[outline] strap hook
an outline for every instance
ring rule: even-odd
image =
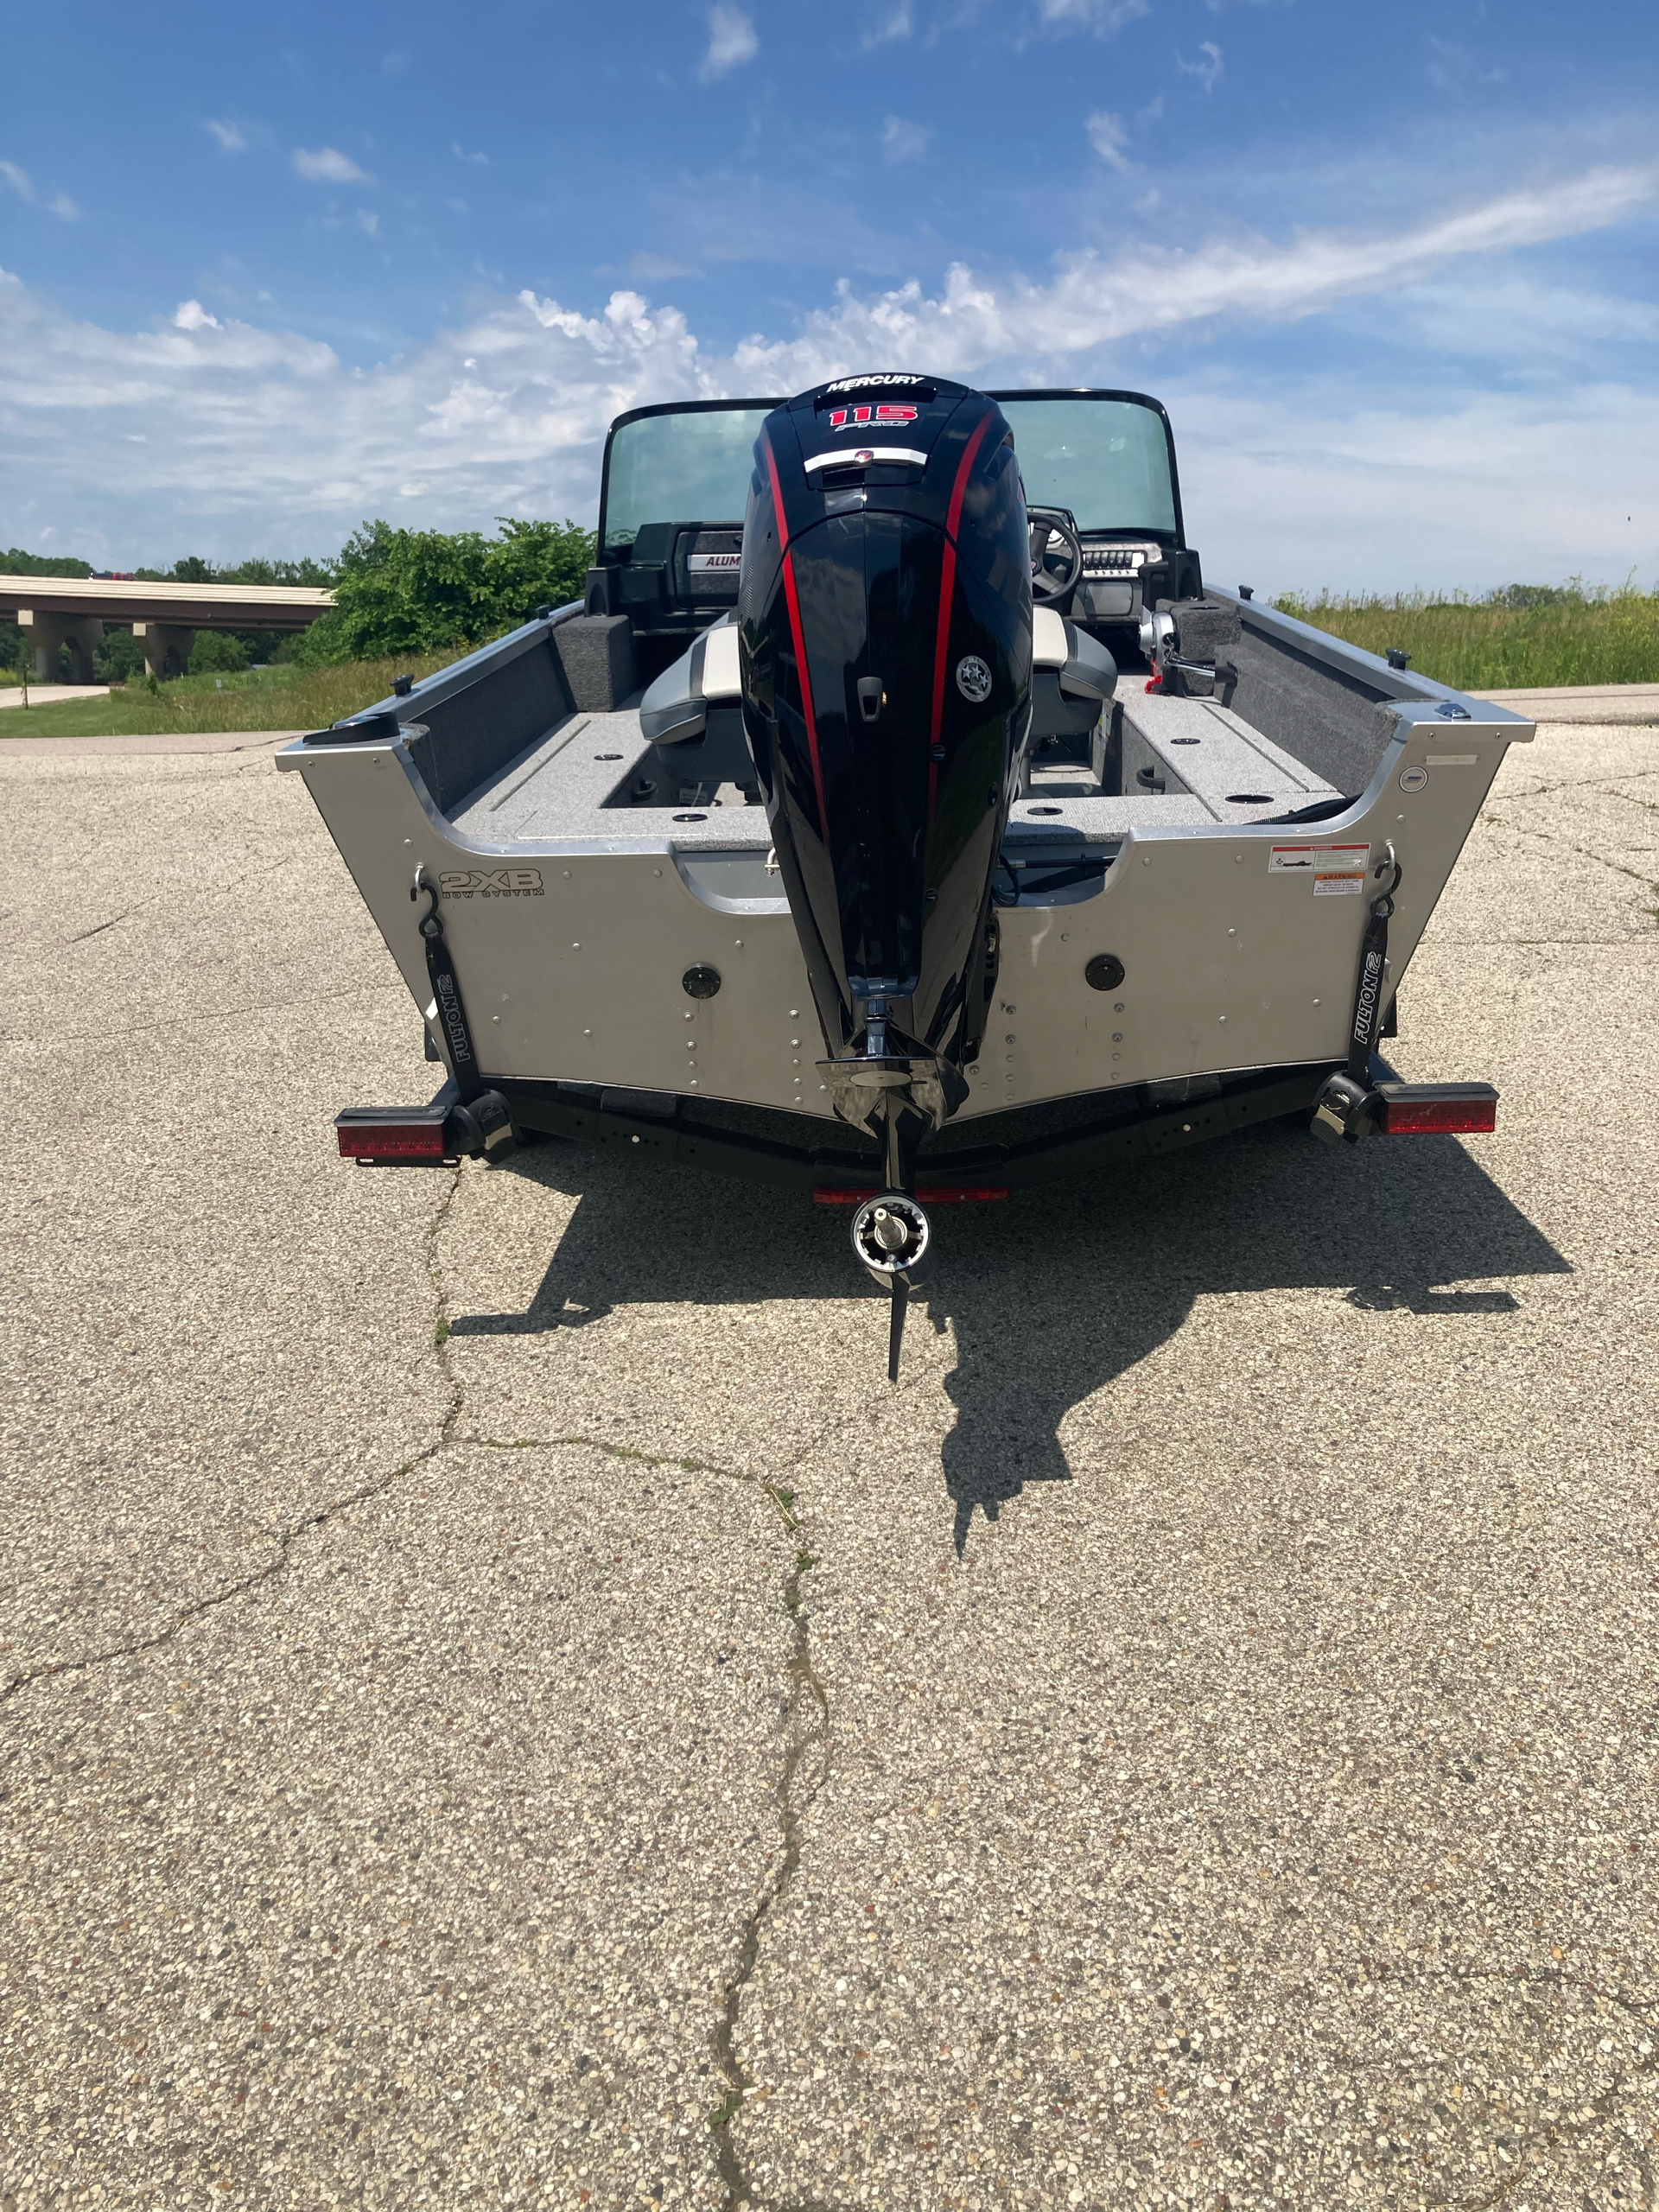
[[[428,873],[424,862],[417,864],[410,893],[410,901],[416,901],[423,891],[431,902],[428,912],[418,918],[418,928],[423,938],[432,938],[442,936],[443,926],[440,912],[441,892]]]
[[[1381,874],[1383,868],[1392,868],[1392,879],[1386,889],[1371,902],[1370,912],[1376,919],[1385,922],[1391,918],[1395,911],[1395,895],[1403,877],[1403,868],[1397,859],[1392,841],[1386,841],[1384,859],[1379,865],[1377,874]]]

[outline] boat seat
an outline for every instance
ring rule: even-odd
[[[742,724],[739,634],[732,614],[702,633],[684,653],[658,677],[645,693],[639,709],[642,732],[654,749],[654,760],[645,764],[647,776],[659,772],[668,798],[697,804],[726,782],[759,798],[756,774]]]
[[[1105,704],[1112,699],[1118,674],[1114,658],[1106,647],[1052,608],[1039,606],[1033,612],[1033,746],[1046,753],[1071,752],[1079,761],[1089,758],[1089,741]]]
[[[742,726],[739,636],[734,616],[727,616],[701,635],[645,691],[640,708],[641,727],[674,797],[733,781],[747,790],[756,780]],[[1113,656],[1103,644],[1051,608],[1038,607],[1033,613],[1033,744],[1047,753],[1075,751],[1079,760],[1088,759],[1090,738],[1116,686],[1117,673]]]
[[[704,734],[710,705],[738,706],[741,700],[737,629],[729,616],[701,634],[685,652],[660,674],[645,690],[640,709],[642,730],[648,741],[658,747],[684,744]]]

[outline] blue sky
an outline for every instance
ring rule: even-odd
[[[1614,0],[1586,23],[1529,0],[1393,0],[1386,10],[1322,0],[851,0],[841,4],[430,5],[123,7],[61,1],[10,18],[8,118],[0,143],[4,541],[124,568],[179,555],[330,552],[360,518],[486,528],[495,513],[593,516],[604,426],[621,407],[676,396],[785,391],[859,367],[919,367],[982,382],[1128,385],[1163,397],[1177,425],[1190,535],[1219,581],[1389,589],[1659,574],[1659,11]]]

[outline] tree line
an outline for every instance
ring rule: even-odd
[[[229,671],[259,662],[288,659],[315,667],[401,654],[467,649],[519,625],[539,604],[562,605],[581,596],[594,551],[594,535],[568,518],[563,524],[498,517],[493,537],[476,531],[450,533],[397,528],[383,520],[365,521],[332,561],[250,559],[229,565],[187,556],[168,568],[123,571],[135,581],[314,586],[333,589],[336,605],[306,631],[292,636],[252,630],[199,632],[190,662],[191,673]],[[99,681],[123,681],[143,667],[142,650],[129,629],[107,631],[94,661]],[[0,574],[90,577],[104,573],[75,558],[34,555],[16,547],[0,555]],[[0,625],[0,657],[15,668],[27,649],[25,634],[16,624]]]

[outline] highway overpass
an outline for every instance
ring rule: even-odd
[[[93,682],[92,657],[106,628],[130,626],[143,649],[147,667],[156,677],[183,671],[200,629],[302,631],[334,605],[332,592],[308,587],[137,582],[118,579],[54,577],[0,575],[0,619],[14,620],[32,634],[32,682],[57,681],[60,648],[68,644],[75,664],[71,682]]]

